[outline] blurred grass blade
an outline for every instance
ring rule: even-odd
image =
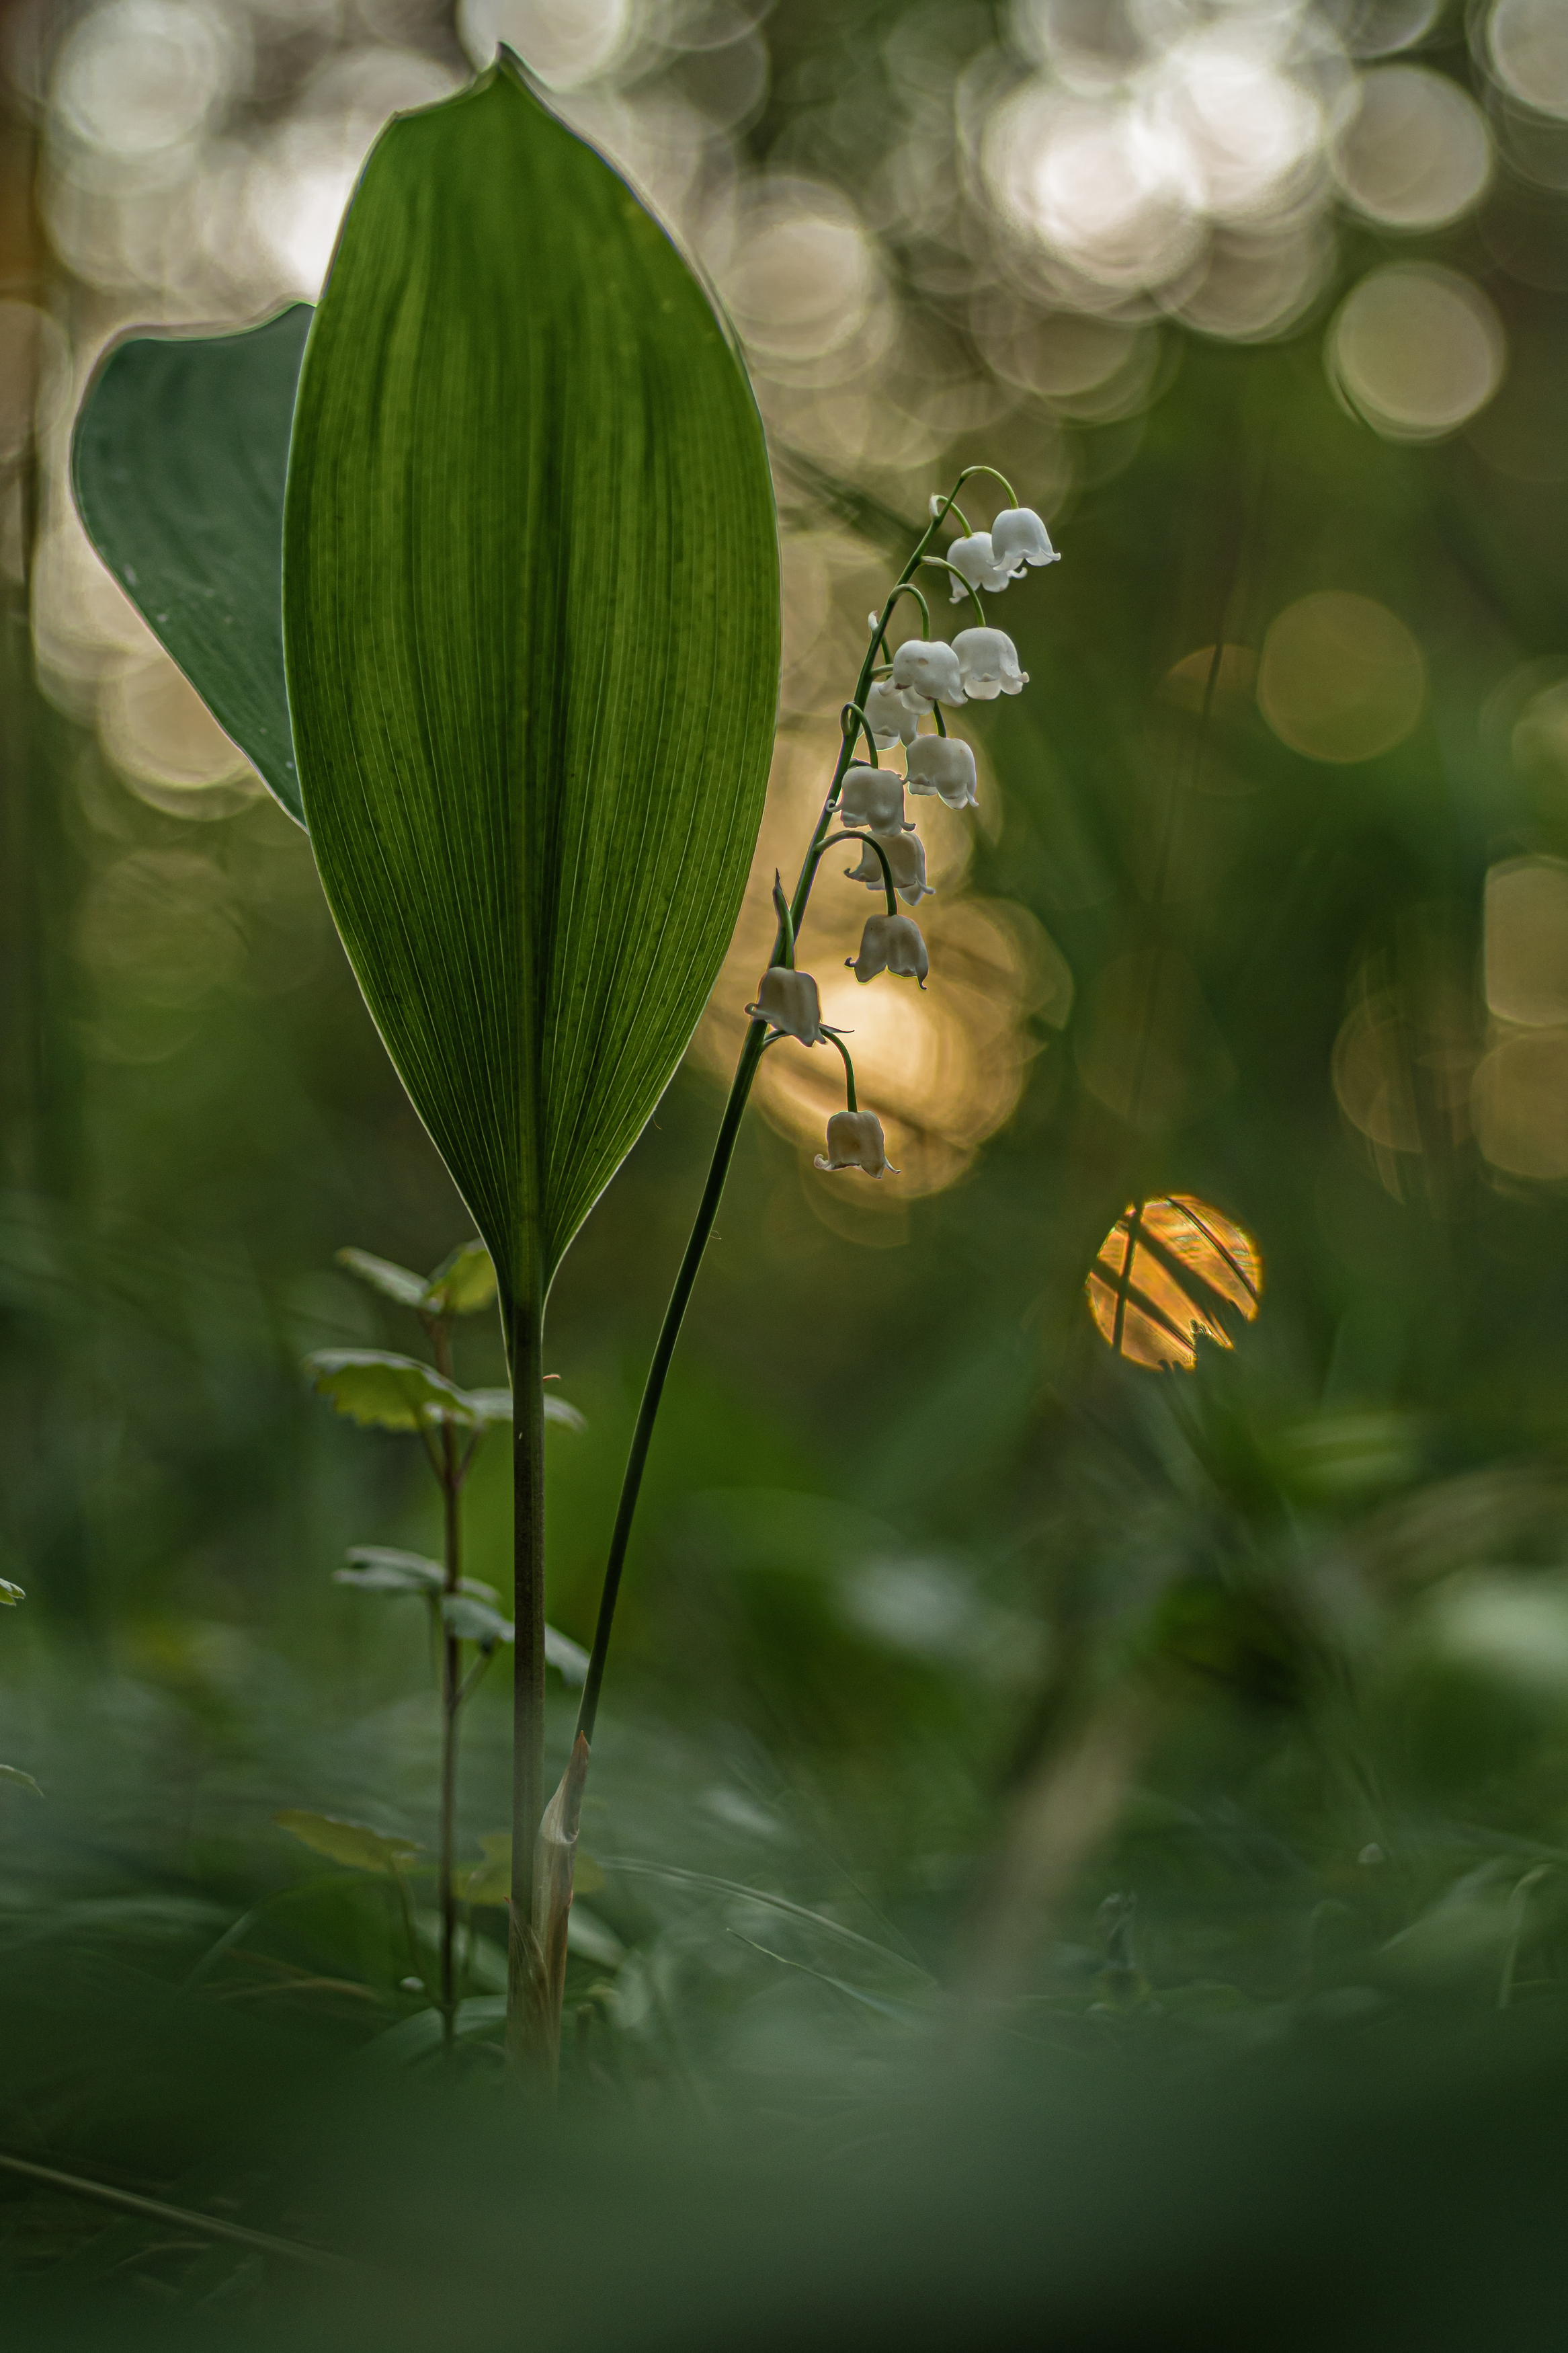
[[[682,1866],[623,1856],[604,1856],[601,1860],[605,1872],[653,1877],[672,1883],[746,1901],[768,1908],[823,1932],[836,1940],[878,1956],[931,1983],[931,1973],[921,1964],[827,1916],[768,1890]]]
[[[72,445],[72,489],[89,539],[162,644],[291,817],[304,822],[291,739],[283,663],[281,601],[282,516],[291,417],[310,309],[298,303],[258,328],[217,337],[135,335],[112,346],[99,367],[79,414]]]
[[[349,2261],[327,2250],[254,2230],[235,2221],[157,2200],[74,2172],[68,2172],[5,2152],[0,2152],[0,2169],[38,2185],[153,2220],[163,2225],[235,2242],[262,2254],[349,2273],[355,2268]]]
[[[508,1313],[523,1301],[535,1317],[569,1240],[642,1128],[685,1048],[730,940],[754,843],[767,774],[778,674],[778,563],[772,490],[761,426],[741,364],[693,274],[624,183],[500,65],[451,101],[395,120],[373,152],[345,223],[300,376],[286,515],[285,640],[301,784],[325,890],[357,976],[399,1071],[490,1248]]]

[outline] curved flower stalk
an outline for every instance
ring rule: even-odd
[[[987,466],[965,469],[951,492],[932,498],[930,521],[880,609],[869,616],[869,638],[852,695],[842,707],[840,750],[791,897],[773,882],[778,924],[773,955],[758,992],[701,1197],[651,1363],[625,1472],[578,1722],[580,1743],[592,1739],[621,1576],[658,1405],[682,1322],[717,1211],[751,1089],[764,1051],[791,1044],[831,1043],[845,1063],[847,1103],[830,1117],[819,1171],[895,1176],[879,1117],[858,1104],[853,1064],[839,1031],[823,1020],[816,979],[797,965],[797,948],[823,854],[837,841],[856,841],[862,853],[849,878],[885,892],[886,910],[868,918],[853,970],[863,986],[884,974],[924,983],[931,965],[919,926],[898,908],[900,895],[911,906],[928,892],[923,847],[904,811],[903,794],[936,796],[956,809],[974,803],[975,763],[969,746],[946,738],[941,708],[1020,691],[1026,681],[1010,637],[984,626],[963,631],[949,644],[932,637],[929,606],[913,580],[923,563],[945,565],[962,596],[1016,578],[1026,565],[1055,560],[1040,520],[1017,505],[1011,484]],[[1007,497],[1002,537],[973,533],[954,501],[974,475],[993,475]],[[886,642],[895,608],[906,596],[919,607],[924,634],[889,649]],[[862,733],[877,752],[906,748],[906,776],[853,758]],[[943,554],[935,549],[936,534],[950,518],[963,533]],[[920,733],[920,718],[934,713],[935,735]],[[971,577],[984,554],[987,559],[978,583]]]

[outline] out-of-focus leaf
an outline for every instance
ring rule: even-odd
[[[584,1682],[589,1663],[589,1654],[576,1643],[554,1628],[547,1625],[544,1635],[546,1662],[558,1672],[568,1685],[580,1686]]]
[[[356,1546],[348,1555],[353,1566],[333,1571],[333,1582],[368,1591],[402,1594],[416,1593],[427,1597],[439,1592],[445,1579],[440,1564],[417,1555],[391,1548]]]
[[[21,1786],[40,1798],[43,1794],[41,1788],[33,1777],[21,1769],[6,1765],[0,1765],[0,1782]]]
[[[496,1281],[493,1262],[484,1242],[476,1240],[462,1245],[447,1258],[430,1279],[425,1294],[427,1312],[448,1315],[468,1315],[490,1305],[496,1297]]]
[[[442,1602],[442,1614],[447,1631],[459,1640],[472,1641],[488,1651],[514,1639],[515,1627],[490,1605],[463,1593],[444,1596]]]
[[[426,1279],[406,1269],[351,1246],[336,1251],[336,1262],[373,1288],[400,1304],[419,1310],[426,1303],[427,1288]]]
[[[477,1421],[488,1427],[510,1424],[512,1409],[512,1397],[510,1389],[500,1388],[467,1392],[468,1400]],[[587,1427],[585,1419],[577,1409],[546,1390],[543,1399],[543,1419],[582,1433]]]
[[[606,1923],[586,1909],[575,1895],[568,1921],[567,1941],[569,1952],[605,1968],[616,1968],[626,1957],[626,1947]],[[586,1874],[590,1860],[580,1852],[576,1860],[575,1879],[578,1894],[590,1886]],[[602,1883],[602,1873],[594,1883]]]
[[[483,1861],[465,1877],[460,1891],[463,1900],[479,1905],[504,1905],[510,1899],[511,1841],[510,1832],[484,1835],[479,1841]]]
[[[405,1838],[388,1837],[368,1826],[340,1818],[298,1810],[287,1810],[273,1816],[276,1825],[312,1851],[351,1868],[384,1874],[398,1871],[412,1862],[420,1852],[417,1843]]]
[[[446,1578],[441,1565],[426,1557],[392,1547],[353,1547],[348,1556],[353,1567],[333,1571],[333,1581],[360,1590],[397,1594],[416,1593],[428,1599],[441,1593]],[[479,1601],[494,1605],[499,1599],[497,1588],[483,1580],[461,1577],[458,1591]]]
[[[729,944],[754,846],[770,760],[778,672],[778,559],[771,480],[759,417],[738,356],[692,272],[625,184],[500,64],[451,101],[395,119],[372,153],[344,224],[301,374],[286,505],[285,640],[297,753],[319,869],[350,959],[399,1072],[491,1250],[504,1300],[537,1310],[569,1240],[642,1128],[685,1048]]]
[[[305,1360],[316,1388],[339,1411],[363,1426],[374,1426],[396,1431],[414,1431],[445,1417],[468,1427],[475,1421],[468,1398],[457,1386],[417,1360],[376,1351],[318,1351]]]
[[[18,1605],[26,1597],[24,1588],[10,1580],[0,1578],[0,1605],[13,1607]]]
[[[511,1419],[512,1400],[510,1388],[486,1388],[467,1393],[476,1421],[486,1428],[509,1424]],[[544,1408],[546,1419],[550,1419],[550,1400],[547,1395]]]
[[[259,327],[218,337],[136,335],[114,344],[100,363],[78,416],[72,448],[72,488],[89,537],[158,638],[290,816],[304,823],[292,744],[283,663],[281,579],[284,488],[297,383],[310,310],[298,303]]]
[[[442,2022],[440,2011],[433,2006],[385,2031],[369,2044],[364,2054],[366,2062],[406,2065],[436,2051],[441,2042]],[[459,2037],[482,2033],[505,2021],[507,2007],[505,1995],[473,1996],[458,2004],[454,2014],[454,2032]]]

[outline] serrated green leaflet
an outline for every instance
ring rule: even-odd
[[[260,327],[221,337],[135,335],[114,345],[100,364],[79,414],[72,447],[72,489],[93,546],[224,729],[247,754],[290,817],[304,823],[290,735],[281,631],[281,563],[284,487],[297,378],[311,311],[297,304]]]
[[[402,1077],[491,1249],[507,1308],[537,1314],[563,1250],[647,1120],[688,1041],[731,934],[760,819],[775,706],[778,659],[777,534],[763,432],[742,367],[700,284],[624,183],[500,67],[450,102],[395,121],[373,153],[346,221],[300,375],[286,512],[285,642],[303,797],[326,892],[362,987]]]

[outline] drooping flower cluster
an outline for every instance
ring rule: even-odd
[[[805,1045],[833,1044],[845,1063],[847,1108],[828,1120],[826,1152],[815,1164],[826,1172],[858,1168],[877,1178],[890,1172],[880,1122],[858,1106],[853,1066],[840,1030],[822,1022],[818,985],[795,964],[795,940],[821,856],[836,841],[858,845],[858,862],[844,870],[848,880],[883,892],[886,909],[867,918],[858,955],[847,962],[862,985],[885,973],[926,983],[930,957],[918,924],[898,910],[899,898],[913,908],[928,893],[923,847],[905,809],[905,795],[938,797],[953,810],[976,805],[976,760],[968,744],[948,735],[942,710],[1016,694],[1029,682],[1010,636],[987,625],[979,593],[997,594],[1027,571],[1059,560],[1039,515],[1010,502],[986,532],[973,532],[954,503],[955,494],[931,499],[931,525],[880,613],[870,615],[871,639],[855,701],[846,706],[844,750],[792,904],[774,878],[779,932],[774,959],[747,1012],[768,1029],[759,1052],[788,1038]],[[948,641],[908,638],[882,661],[890,617],[900,596],[914,596],[929,633],[931,613],[913,576],[921,564],[938,565],[950,575],[952,602],[971,601],[979,618]],[[951,514],[963,528],[942,555],[930,552],[933,532]],[[880,765],[878,755],[899,745],[905,751],[904,775]],[[868,762],[850,759],[861,734],[869,751]],[[921,733],[920,721],[934,716],[935,733]]]

